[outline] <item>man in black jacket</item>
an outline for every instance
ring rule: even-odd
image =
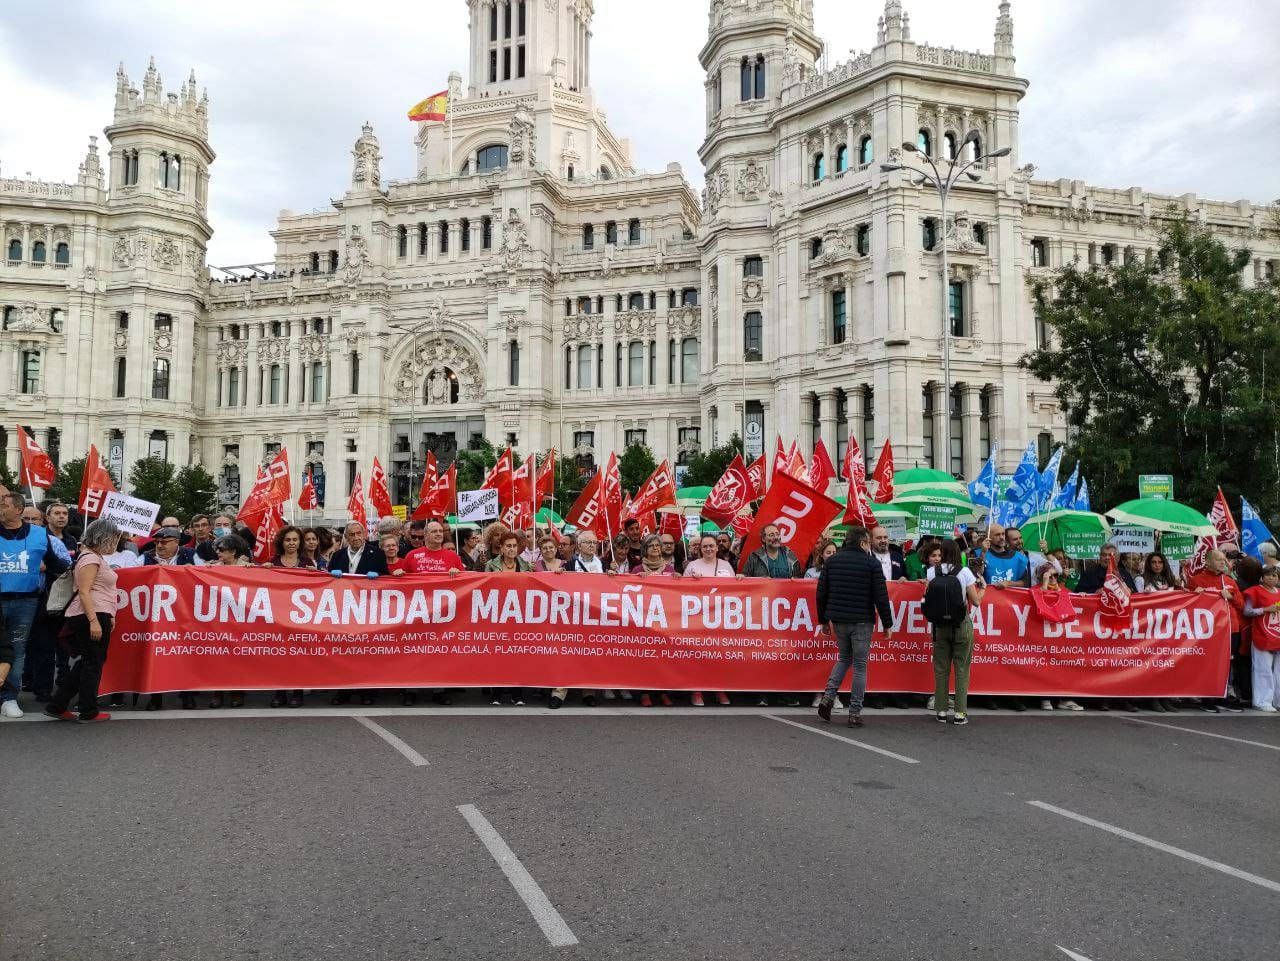
[[[877,618],[886,630],[891,629],[892,617],[885,578],[880,563],[870,555],[871,536],[866,528],[856,527],[849,531],[844,547],[824,564],[817,586],[818,618],[825,632],[835,632],[839,650],[839,658],[829,677],[826,689],[818,708],[819,717],[829,722],[835,696],[848,670],[853,669],[848,727],[862,727],[861,713],[866,686],[870,645]]]
[[[346,546],[335,552],[329,563],[329,569],[332,573],[383,576],[388,574],[386,559],[381,549],[375,544],[368,543],[367,532],[362,524],[353,521],[348,523],[345,532]]]

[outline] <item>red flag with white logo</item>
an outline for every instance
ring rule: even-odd
[[[393,515],[392,505],[387,485],[387,480],[385,472],[376,455],[373,460],[370,482],[370,498],[379,519]]]
[[[869,529],[875,527],[876,521],[870,503],[866,482],[866,470],[862,452],[855,438],[851,434],[845,461],[845,470],[848,481],[847,500],[842,524],[850,526],[863,526]]]
[[[623,491],[617,458],[615,453],[611,452],[604,475],[602,486],[602,494],[610,535],[619,530],[623,495]]]
[[[597,470],[565,516],[566,522],[581,530],[591,530],[601,541],[609,537],[602,495],[603,472]]]
[[[823,440],[819,439],[816,443],[810,465],[808,476],[808,484],[821,493],[826,493],[830,483],[836,478],[836,471]]]
[[[753,501],[764,497],[767,486],[767,465],[765,457],[761,454],[748,468],[748,475],[751,480],[754,492]]]
[[[893,482],[895,473],[892,447],[890,441],[886,440],[871,479],[877,482],[874,498],[875,503],[886,504],[893,500],[894,494],[894,486]]]
[[[361,474],[357,471],[352,487],[348,505],[348,509],[354,521],[367,527],[368,521],[367,511],[365,505],[363,484]]]
[[[1219,486],[1212,508],[1208,516],[1218,532],[1214,535],[1203,536],[1198,539],[1194,553],[1183,565],[1186,574],[1194,574],[1204,569],[1208,552],[1218,548],[1220,543],[1231,542],[1238,544],[1240,539],[1238,530],[1225,497]]]
[[[843,505],[788,475],[781,475],[775,478],[742,545],[739,561],[739,571],[743,570],[750,555],[762,545],[762,529],[772,523],[778,525],[782,537],[782,544],[790,548],[797,558],[807,558],[822,533],[841,511]]]
[[[255,541],[253,551],[253,558],[256,564],[268,564],[274,557],[274,540],[279,531],[285,526],[285,522],[282,505],[277,504],[262,511],[259,519],[255,527]]]
[[[557,453],[553,446],[546,456],[536,472],[535,485],[535,503],[541,505],[544,499],[553,495],[555,483],[555,469]]]
[[[109,470],[102,463],[99,453],[95,445],[91,445],[82,476],[82,482],[78,502],[79,509],[87,516],[96,516],[101,512],[106,494],[117,490]]]
[[[52,487],[56,478],[56,469],[52,460],[23,427],[18,425],[17,429],[21,451],[20,485],[30,488],[48,489]]]
[[[487,473],[482,488],[497,490],[500,505],[507,506],[514,502],[512,487],[512,477],[513,469],[511,449],[507,447],[499,456],[494,466]]]
[[[754,488],[740,453],[731,462],[724,473],[710,491],[701,511],[703,518],[723,528],[745,507],[753,500]]]
[[[311,471],[305,472],[300,494],[297,503],[299,508],[304,511],[312,511],[318,508],[318,500],[315,488],[313,483]]]
[[[282,447],[266,467],[260,469],[253,488],[241,507],[236,519],[245,520],[256,517],[267,508],[284,504],[291,498],[292,487],[287,449]]]
[[[1099,594],[1099,602],[1102,609],[1106,614],[1119,618],[1126,618],[1129,614],[1131,603],[1131,593],[1127,585],[1117,572],[1114,554],[1109,554],[1108,559],[1108,570]]]
[[[676,506],[676,500],[674,474],[668,460],[664,460],[655,470],[637,492],[632,504],[633,517],[643,513],[655,512],[664,507]]]

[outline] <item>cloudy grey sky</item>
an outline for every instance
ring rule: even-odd
[[[341,194],[349,180],[350,150],[364,120],[371,120],[382,143],[384,178],[412,176],[414,125],[405,118],[406,107],[444,86],[450,69],[467,73],[467,8],[464,0],[387,0],[366,4],[331,0],[222,0],[217,5],[179,0],[60,0],[55,19],[39,4],[0,4],[0,173],[72,180],[90,134],[100,133],[111,117],[117,61],[137,85],[152,54],[168,88],[175,89],[193,67],[211,97],[211,136],[218,158],[213,167],[211,264],[271,259],[269,231],[280,209],[310,210]],[[1280,74],[1273,55],[1280,28],[1278,0],[1013,0],[1018,71],[1032,83],[1021,110],[1021,156],[1047,178],[1071,177],[1102,185],[1264,202],[1280,198]],[[702,179],[696,153],[703,125],[702,74],[695,55],[705,39],[708,0],[596,0],[592,84],[616,134],[632,138],[638,166],[653,170],[677,160],[697,185]],[[990,50],[998,0],[904,0],[916,41]],[[882,4],[873,0],[815,0],[817,31],[828,43],[833,63],[872,45]]]

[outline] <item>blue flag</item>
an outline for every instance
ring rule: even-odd
[[[1061,488],[1052,505],[1053,508],[1073,509],[1077,496],[1079,477],[1079,462],[1077,461],[1074,469],[1066,484]]]
[[[982,505],[993,506],[996,495],[998,476],[996,467],[997,447],[993,445],[988,460],[977,478],[968,485],[968,489],[971,501],[976,505]]]
[[[1241,529],[1243,550],[1249,555],[1260,560],[1262,556],[1259,548],[1262,543],[1274,540],[1273,536],[1253,507],[1242,496],[1242,522]]]
[[[1091,507],[1089,489],[1087,484],[1087,480],[1082,478],[1080,482],[1080,488],[1073,505],[1073,509],[1079,511],[1091,511]]]
[[[1037,463],[1036,445],[1034,441],[1029,443],[1011,479],[1011,483],[1004,497],[998,504],[994,516],[994,520],[1004,526],[1018,527],[1036,513],[1040,479]]]
[[[1040,473],[1038,484],[1037,505],[1037,510],[1051,508],[1055,502],[1058,492],[1058,478],[1063,450],[1060,445],[1052,454],[1043,472]]]

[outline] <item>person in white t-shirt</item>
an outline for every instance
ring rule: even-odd
[[[698,543],[698,557],[688,562],[684,570],[684,575],[693,579],[710,578],[740,578],[728,561],[719,557],[719,547],[717,535],[703,534]],[[692,706],[704,706],[705,702],[702,691],[695,691],[690,694]],[[719,704],[727,706],[732,703],[726,692],[720,691],[715,693]]]
[[[981,603],[987,587],[971,570],[962,564],[959,545],[952,539],[945,539],[942,544],[941,561],[929,569],[926,576],[927,582],[932,583],[938,575],[955,575],[959,581],[968,608],[962,621],[954,625],[933,624],[933,660],[935,679],[934,703],[936,721],[946,724],[948,718],[946,708],[948,701],[951,674],[954,667],[955,687],[955,703],[953,721],[957,726],[967,724],[967,699],[970,668],[973,651],[973,625],[969,610]]]

